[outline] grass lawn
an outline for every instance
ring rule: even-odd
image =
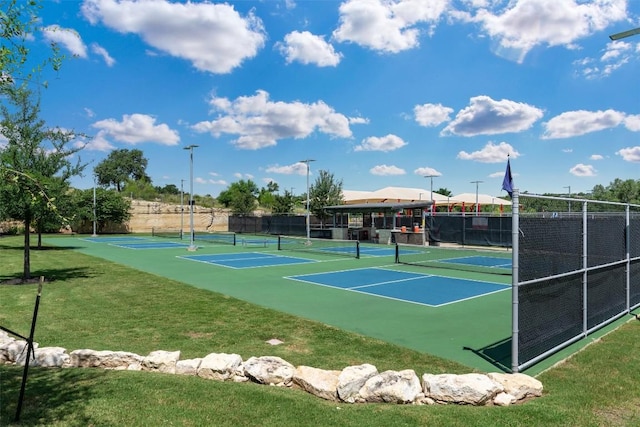
[[[139,372],[80,369],[31,369],[21,418],[23,425],[72,426],[164,426],[423,426],[640,426],[640,322],[632,320],[561,364],[537,376],[545,386],[544,396],[521,405],[506,407],[363,405],[329,403],[302,391],[257,385],[252,383],[223,383],[199,378]],[[339,370],[352,364],[371,363],[380,370],[414,369],[420,377],[423,373],[467,373],[469,369],[456,363],[237,300],[66,249],[49,247],[31,252],[32,275],[54,279],[44,284],[35,336],[40,346],[60,346],[67,349],[122,350],[144,355],[156,350],[180,350],[182,359],[202,357],[210,353],[237,353],[243,357],[277,355],[294,364]],[[27,336],[38,285],[4,285],[0,287],[0,325]],[[20,367],[0,366],[0,425],[10,425],[14,417],[22,373]],[[22,270],[22,237],[1,237],[0,242],[0,281],[19,276]],[[285,341],[280,347],[265,344],[271,337]]]

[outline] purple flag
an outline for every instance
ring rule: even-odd
[[[508,158],[505,174],[502,185],[502,189],[508,192],[509,196],[512,196],[513,190],[513,182],[510,165],[510,161]]]

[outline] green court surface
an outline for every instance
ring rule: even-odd
[[[187,284],[316,321],[461,363],[473,369],[485,372],[509,370],[511,365],[511,276],[446,269],[431,269],[394,263],[393,246],[379,245],[363,245],[360,259],[339,254],[319,254],[303,252],[278,251],[274,241],[258,244],[234,246],[222,243],[196,242],[197,251],[188,251],[186,246],[167,244],[170,240],[143,236],[108,236],[93,238],[86,236],[47,237],[47,243],[65,247]],[[449,297],[450,287],[456,288],[459,282],[449,279],[460,279],[462,284],[473,286],[475,281],[499,289],[465,298]],[[430,305],[411,297],[411,292],[427,292],[408,288],[420,286],[426,279],[431,287],[430,293],[441,293],[447,303]],[[371,294],[368,282],[377,273],[392,278],[384,286],[391,293]],[[530,371],[538,371],[558,359],[551,358],[548,362],[536,365]],[[474,251],[457,251],[454,256],[474,256]],[[324,277],[345,281],[327,285],[323,283]],[[407,299],[395,285],[406,287]],[[502,250],[497,256],[510,257],[509,252]],[[438,277],[422,279],[422,275],[430,274]],[[271,264],[270,259],[280,262]]]

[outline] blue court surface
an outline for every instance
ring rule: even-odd
[[[313,260],[301,258],[275,255],[266,253],[251,252],[245,253],[207,254],[200,255],[180,256],[180,258],[217,265],[230,268],[239,269],[274,266],[308,263],[317,262]]]
[[[333,272],[292,276],[285,278],[298,281],[348,290],[412,303],[433,306],[441,306],[509,289],[508,285],[479,281],[407,272],[377,268],[366,268]]]

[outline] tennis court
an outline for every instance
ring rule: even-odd
[[[459,362],[474,369],[492,371],[510,366],[509,344],[497,348],[496,344],[509,339],[511,332],[510,276],[501,274],[493,265],[509,261],[510,252],[487,253],[482,251],[429,248],[413,254],[402,254],[398,263],[396,259],[396,246],[383,244],[360,244],[356,241],[325,240],[238,234],[233,245],[228,234],[225,241],[199,239],[195,236],[197,251],[188,251],[189,236],[166,238],[146,236],[113,236],[83,237],[72,236],[48,238],[51,243],[204,289],[391,343]],[[428,265],[432,261],[463,260],[468,263],[438,262],[436,267]],[[425,259],[429,261],[426,268],[418,261]],[[482,257],[494,258],[498,261],[487,260]]]
[[[255,252],[250,252],[246,253],[230,253],[203,255],[193,255],[180,257],[188,260],[211,264],[230,268],[239,269],[254,268],[274,266],[291,265],[304,263],[317,262],[310,259],[276,255],[275,254]]]
[[[490,293],[508,290],[509,286],[503,284],[433,275],[407,272],[380,268],[368,268],[324,273],[292,276],[286,278],[293,280],[368,294],[400,301],[436,307],[486,295]]]

